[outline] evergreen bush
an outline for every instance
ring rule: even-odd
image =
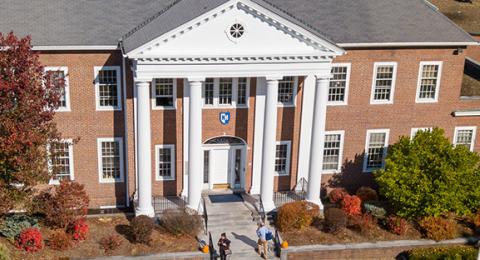
[[[389,147],[385,169],[379,170],[374,173],[375,178],[380,188],[380,192],[391,204],[396,215],[410,219],[428,216],[438,216],[452,211],[458,215],[466,215],[480,208],[480,170],[479,166],[480,156],[463,146],[454,147],[444,135],[444,130],[436,128],[431,131],[419,131],[411,141],[409,137],[401,137],[399,141]]]

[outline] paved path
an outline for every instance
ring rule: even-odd
[[[221,233],[226,232],[227,238],[231,240],[231,248],[233,253],[230,258],[231,260],[240,259],[261,259],[255,251],[257,240],[256,231],[257,225],[252,216],[252,212],[243,200],[240,195],[232,194],[212,194],[208,195],[204,195],[206,199],[206,204],[208,216],[208,228],[212,235],[212,239],[216,250],[218,250],[217,243]],[[273,256],[268,258],[273,260]]]

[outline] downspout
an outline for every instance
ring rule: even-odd
[[[124,154],[126,160],[125,161],[125,168],[126,166],[125,174],[126,172],[125,181],[125,189],[126,195],[125,193],[126,207],[128,208],[130,207],[129,184],[129,171],[128,142],[128,119],[127,98],[127,94],[126,87],[127,89],[126,80],[126,67],[125,69],[126,64],[125,60],[127,57],[124,52],[123,46],[121,40],[120,42],[120,46],[122,54],[122,77],[123,89],[122,87],[123,95],[124,117],[124,134],[125,136],[124,141],[125,145]]]

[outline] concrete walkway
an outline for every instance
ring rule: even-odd
[[[257,224],[252,216],[252,211],[248,204],[244,201],[240,195],[228,193],[214,193],[212,194],[204,195],[208,216],[208,230],[212,235],[212,239],[216,250],[218,250],[217,243],[221,233],[225,232],[229,240],[231,240],[231,248],[233,253],[230,258],[231,260],[240,259],[261,259],[255,250],[257,242],[256,230]],[[268,259],[274,259],[272,254]]]

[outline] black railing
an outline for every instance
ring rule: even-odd
[[[186,201],[184,197],[173,196],[170,196],[166,197],[153,197],[152,203],[156,214],[161,214],[166,210],[175,210],[184,209],[186,206]]]
[[[209,232],[208,231],[209,239],[209,247],[210,259],[212,260],[216,259],[217,255],[213,242],[211,233]]]
[[[265,223],[266,219],[266,215],[262,199],[261,198],[260,196],[259,201],[259,212],[258,212],[262,221],[262,223]]]
[[[274,203],[276,207],[280,207],[285,204],[291,202],[305,200],[306,198],[306,194],[308,194],[304,191],[282,191],[280,192],[275,192],[274,195]]]
[[[203,208],[203,215],[205,226],[205,235],[207,235],[208,231],[208,214],[206,205],[205,198],[202,198]]]
[[[280,237],[279,232],[276,228],[275,231],[274,243],[275,253],[278,258],[279,257],[281,256],[281,246],[282,242]]]

